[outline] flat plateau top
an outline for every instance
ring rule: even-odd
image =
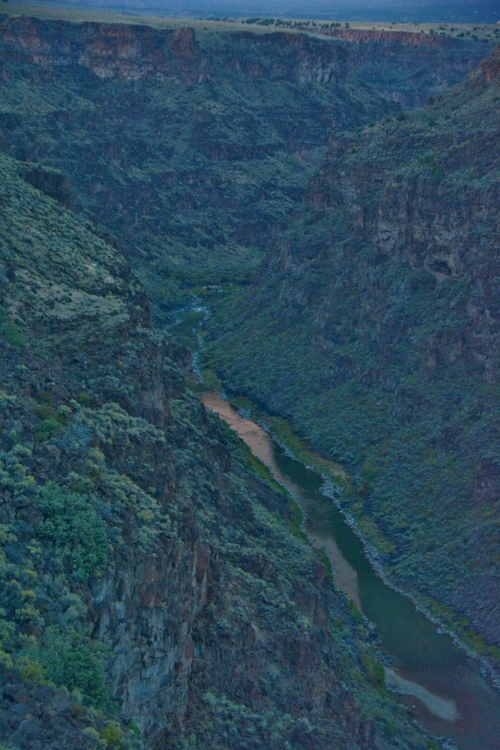
[[[63,20],[73,22],[91,22],[144,25],[159,29],[174,28],[189,26],[195,29],[229,31],[251,31],[255,33],[272,33],[278,31],[317,34],[322,36],[330,31],[347,28],[365,30],[435,34],[456,38],[470,38],[475,37],[492,41],[496,39],[500,42],[500,24],[434,24],[371,22],[332,22],[323,20],[287,19],[277,19],[274,25],[265,25],[258,22],[249,23],[243,18],[209,20],[186,17],[172,17],[148,15],[136,15],[125,11],[111,13],[105,9],[80,7],[74,8],[4,2],[0,2],[0,13],[15,16],[23,15],[48,20]]]

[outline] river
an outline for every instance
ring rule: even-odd
[[[390,588],[377,574],[366,556],[361,542],[332,501],[320,490],[324,483],[321,476],[287,454],[262,427],[237,412],[228,401],[215,392],[198,386],[201,398],[206,407],[223,419],[244,441],[255,455],[267,465],[277,480],[290,489],[302,507],[306,520],[306,528],[315,546],[324,548],[333,566],[336,586],[352,599],[367,618],[376,625],[386,662],[386,683],[400,694],[399,699],[407,708],[409,715],[418,720],[433,736],[447,738],[460,750],[500,750],[500,694],[482,674],[476,661],[471,659],[417,609],[410,599]],[[199,345],[197,328],[206,315],[206,308],[200,306],[184,311],[171,331],[180,342],[197,352]]]

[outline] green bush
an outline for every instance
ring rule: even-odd
[[[40,493],[38,503],[44,518],[39,527],[39,535],[54,542],[57,551],[64,564],[69,566],[72,572],[78,579],[83,581],[103,571],[108,560],[109,546],[106,533],[106,525],[95,509],[95,501],[87,495],[73,493],[53,482],[49,482]]]
[[[56,434],[66,422],[68,416],[72,413],[69,409],[63,405],[58,408],[54,406],[52,395],[45,391],[40,391],[36,398],[37,402],[34,407],[34,412],[41,421],[35,428],[35,438],[39,443],[49,439]]]
[[[21,328],[11,320],[7,312],[0,308],[0,339],[3,339],[16,348],[26,348],[26,343]]]
[[[89,394],[84,392],[80,392],[77,397],[77,401],[83,406],[89,406],[92,402],[92,396]]]
[[[40,642],[26,651],[21,660],[25,667],[23,674],[26,678],[41,677],[59,687],[65,687],[71,691],[76,690],[82,695],[84,703],[102,708],[106,706],[109,700],[105,674],[105,664],[109,649],[101,642],[92,642],[88,635],[72,630],[64,633],[58,626],[51,626],[46,629]]]
[[[99,732],[93,727],[87,727],[82,731],[86,734],[92,739],[94,740],[96,748],[105,748],[106,744],[105,740],[101,739]]]
[[[42,420],[51,419],[57,419],[57,411],[52,404],[44,403],[40,403],[35,405],[34,410],[35,414]]]
[[[378,690],[383,690],[386,688],[384,666],[376,661],[371,653],[365,652],[362,657],[362,662],[366,670],[369,679]]]
[[[44,420],[36,426],[35,433],[35,437],[38,442],[43,442],[51,437],[56,434],[60,430],[62,425],[58,420],[53,418],[49,418]]]
[[[102,739],[106,741],[107,747],[112,748],[120,748],[122,744],[123,733],[120,724],[117,722],[109,722],[106,726],[100,735]]]
[[[440,183],[444,178],[444,172],[442,167],[438,165],[434,168],[433,173],[433,178],[435,182]]]

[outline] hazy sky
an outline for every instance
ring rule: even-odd
[[[46,4],[89,5],[126,10],[130,12],[154,12],[161,15],[212,16],[268,16],[322,18],[328,18],[336,20],[346,20],[442,22],[474,22],[483,23],[500,21],[500,0],[385,0],[45,0]]]

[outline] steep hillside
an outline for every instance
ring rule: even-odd
[[[261,277],[248,291],[225,304],[212,320],[209,364],[216,368],[228,387],[262,404],[266,410],[286,416],[315,449],[349,467],[352,478],[343,500],[368,533],[374,520],[382,561],[398,582],[448,619],[469,642],[498,661],[500,638],[499,576],[500,470],[498,409],[499,343],[499,303],[500,75],[500,48],[462,85],[426,109],[403,113],[358,133],[333,134],[322,174],[310,184],[309,199],[293,226],[276,239]]]
[[[242,281],[255,275],[273,229],[285,225],[303,197],[307,181],[322,163],[331,130],[341,131],[372,122],[404,105],[423,101],[461,79],[479,63],[485,46],[465,41],[425,37],[417,45],[403,45],[398,35],[361,44],[298,33],[222,32],[207,23],[207,28],[158,30],[142,26],[90,23],[77,24],[6,16],[0,25],[0,149],[23,161],[32,162],[30,169],[38,175],[36,186],[43,188],[43,167],[60,170],[65,202],[95,219],[118,238],[157,305],[167,307],[201,284]],[[47,191],[53,196],[53,170],[47,181]]]
[[[0,313],[0,601],[0,743],[7,748],[137,748],[302,748],[427,748],[436,746],[403,718],[383,687],[383,677],[364,627],[332,589],[327,571],[301,533],[296,506],[258,463],[252,464],[244,447],[185,389],[186,352],[152,329],[147,300],[120,253],[69,210],[30,185],[23,165],[3,155],[0,159],[0,280],[2,305]]]

